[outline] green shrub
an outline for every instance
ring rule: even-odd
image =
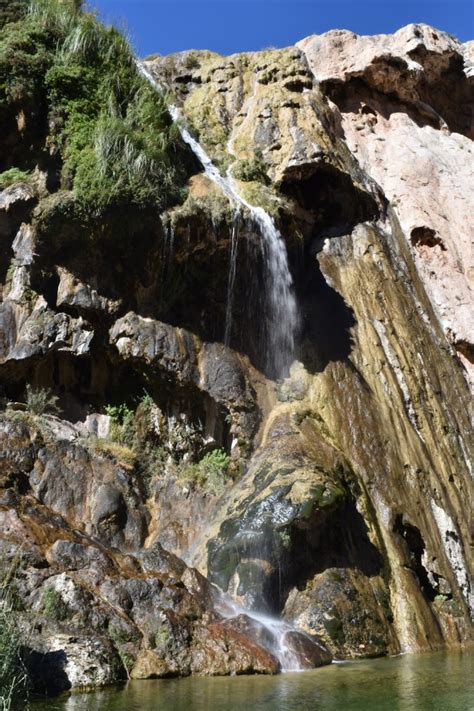
[[[27,14],[21,22],[10,24],[0,40],[0,112],[10,111],[10,119],[21,109],[26,115],[26,126],[38,126],[38,117],[48,114],[48,122],[44,121],[44,130],[49,130],[47,144],[58,152],[63,161],[62,184],[72,188],[82,216],[97,217],[110,207],[119,204],[161,210],[183,199],[183,192],[191,157],[170,117],[164,100],[139,73],[128,41],[117,29],[101,24],[94,14],[81,9],[82,3],[72,0],[32,0]]]
[[[217,449],[207,453],[198,463],[187,463],[183,464],[180,470],[180,476],[191,481],[199,487],[204,489],[215,495],[221,494],[225,485],[230,462],[230,457],[223,449]]]
[[[111,425],[110,438],[117,443],[129,447],[133,446],[134,440],[134,410],[130,408],[124,403],[114,406],[110,405],[105,407],[105,412],[111,419]]]
[[[29,412],[36,415],[42,415],[46,412],[55,413],[59,412],[58,397],[51,392],[48,388],[35,388],[27,383],[26,388],[26,405]]]
[[[170,634],[168,629],[162,624],[157,630],[154,636],[153,642],[156,649],[163,651],[169,645],[170,641]]]
[[[191,70],[199,67],[200,63],[199,59],[193,53],[187,55],[183,62],[186,69]]]
[[[28,4],[27,0],[0,0],[0,30],[8,23],[16,22],[22,18],[26,13],[28,8]]]
[[[20,696],[24,696],[27,690],[28,678],[21,656],[22,638],[12,610],[8,605],[3,604],[0,610],[0,710],[6,711],[10,709],[14,699]]]
[[[30,18],[44,28],[61,36],[65,35],[73,29],[79,12],[82,6],[82,0],[30,0],[28,12]]]
[[[63,621],[71,617],[71,611],[67,603],[63,599],[61,593],[53,588],[48,588],[43,592],[42,599],[42,606],[44,615],[56,621]]]
[[[31,173],[23,171],[17,168],[11,168],[1,173],[0,174],[0,190],[3,190],[13,184],[18,183],[24,183],[29,181],[31,177]]]

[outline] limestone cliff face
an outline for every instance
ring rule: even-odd
[[[462,46],[451,36],[424,25],[412,25],[402,29],[392,36],[358,37],[352,33],[335,31],[319,37],[309,37],[299,44],[324,91],[339,109],[343,129],[348,145],[362,167],[383,189],[394,208],[412,252],[419,275],[449,341],[454,345],[472,383],[472,281],[472,231],[470,227],[473,199],[470,188],[473,162],[472,143],[474,132],[472,105],[473,70],[470,43]]]
[[[0,381],[6,405],[0,421],[2,554],[11,561],[23,556],[19,594],[42,617],[34,632],[38,654],[85,639],[82,666],[95,645],[110,666],[101,684],[129,671],[135,677],[278,670],[278,663],[249,621],[226,621],[219,609],[215,584],[250,609],[269,610],[309,636],[322,639],[332,655],[343,659],[466,644],[470,636],[472,607],[469,502],[471,495],[472,436],[468,379],[472,362],[472,309],[469,171],[472,167],[472,80],[468,51],[452,37],[422,25],[408,27],[389,37],[360,37],[340,30],[304,40],[296,47],[228,57],[194,51],[144,62],[155,79],[171,91],[188,128],[248,203],[268,211],[285,241],[299,314],[293,365],[276,380],[265,355],[270,342],[263,281],[266,255],[262,235],[249,210],[239,210],[197,166],[185,202],[161,215],[112,215],[91,234],[71,217],[72,192],[46,190],[47,176],[38,168],[35,184],[13,186],[0,193],[1,286],[0,323]],[[26,384],[49,389],[59,397],[60,416],[34,416],[24,406]],[[68,608],[62,619],[46,621],[44,592],[53,588]],[[206,454],[227,452],[231,477],[217,480]],[[314,657],[313,666],[331,657]]]
[[[469,515],[463,504],[470,497],[470,426],[468,416],[469,343],[472,336],[472,291],[469,271],[472,199],[468,186],[472,168],[472,80],[463,67],[464,48],[454,39],[425,26],[409,26],[392,37],[363,38],[337,31],[302,41],[297,48],[227,57],[192,52],[151,62],[156,77],[172,87],[186,119],[216,163],[236,177],[243,195],[273,212],[287,241],[303,318],[298,367],[296,363],[279,391],[279,400],[267,416],[260,445],[243,479],[234,486],[232,504],[226,501],[201,562],[211,579],[254,604],[267,604],[312,631],[324,632],[324,614],[334,617],[342,630],[335,647],[354,634],[339,608],[358,586],[353,573],[366,579],[376,599],[385,593],[394,621],[380,620],[381,634],[362,632],[358,645],[353,639],[349,654],[364,654],[370,649],[415,649],[433,647],[464,635],[464,622],[457,628],[442,600],[448,590],[459,590],[461,607],[472,605],[468,571]],[[333,540],[331,530],[357,530],[356,517],[361,513],[367,530],[355,541]],[[342,487],[343,495],[330,497],[328,513],[318,498],[330,483]],[[352,570],[350,583],[345,576],[323,589],[334,568]],[[270,181],[258,179],[257,154]],[[282,552],[276,538],[288,535],[288,549]],[[455,554],[447,537],[460,543]]]

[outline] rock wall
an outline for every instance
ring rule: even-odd
[[[310,638],[322,639],[334,657],[351,658],[466,644],[470,637],[472,606],[469,503],[471,492],[472,437],[468,380],[472,358],[472,292],[469,280],[469,201],[471,72],[463,73],[463,57],[470,50],[449,36],[422,25],[408,27],[389,37],[363,38],[340,30],[304,40],[297,47],[224,57],[197,51],[147,61],[147,69],[173,92],[183,117],[222,172],[228,171],[245,200],[270,212],[286,242],[301,321],[294,364],[277,382],[266,373],[261,280],[265,254],[259,229],[245,212],[238,213],[201,172],[191,177],[186,201],[159,216],[122,210],[91,226],[75,218],[73,192],[45,188],[56,183],[38,169],[31,185],[16,184],[0,193],[0,385],[4,408],[1,415],[0,512],[3,559],[14,567],[21,604],[35,615],[30,665],[51,663],[51,676],[62,670],[61,688],[104,684],[128,674],[138,678],[193,673],[276,672],[280,665],[248,620],[226,621],[218,609],[215,584],[248,607],[279,615]],[[25,385],[56,395],[59,415],[35,414],[26,398]],[[227,455],[229,476],[218,480],[205,455],[217,451]],[[234,255],[235,279],[229,279]]]

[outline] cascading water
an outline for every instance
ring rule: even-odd
[[[228,198],[234,207],[234,217],[231,236],[229,277],[228,281],[225,332],[224,340],[227,345],[231,336],[233,295],[237,260],[238,230],[242,207],[247,210],[253,223],[257,226],[263,238],[263,254],[266,271],[266,286],[268,297],[268,311],[267,316],[268,342],[266,346],[270,354],[267,365],[270,372],[280,377],[290,365],[294,355],[295,337],[299,323],[298,310],[284,242],[271,217],[266,211],[247,202],[238,192],[230,172],[224,178],[202,147],[179,121],[181,117],[177,106],[169,105],[170,116],[177,122],[183,139],[190,147],[202,165],[206,176],[216,184]],[[307,667],[302,665],[300,656],[291,644],[291,634],[298,631],[286,623],[270,616],[242,608],[233,600],[222,594],[217,608],[224,618],[231,619],[243,614],[265,629],[268,649],[278,659],[282,671],[300,671]],[[138,67],[142,74],[159,92],[162,88],[150,72],[143,64],[139,62]]]
[[[302,664],[301,656],[291,643],[291,635],[298,631],[287,623],[283,621],[256,611],[251,611],[242,607],[227,595],[221,594],[219,599],[216,604],[216,610],[226,619],[233,619],[243,615],[255,622],[265,631],[265,646],[272,655],[279,661],[282,672],[294,672],[301,671],[310,668]]]
[[[293,283],[289,267],[285,244],[270,215],[260,207],[253,206],[240,195],[230,174],[223,176],[202,147],[179,121],[181,117],[177,106],[169,105],[169,113],[177,123],[183,139],[190,147],[202,165],[206,176],[216,184],[229,199],[234,206],[240,206],[248,211],[253,222],[258,228],[263,238],[263,254],[266,273],[267,311],[267,340],[266,347],[268,372],[277,377],[283,376],[291,364],[294,354],[296,334],[299,326],[299,319],[297,303],[293,290]],[[137,65],[140,72],[159,92],[163,89],[142,62]],[[230,330],[226,336],[230,337]]]

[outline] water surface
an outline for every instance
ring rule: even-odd
[[[130,682],[125,686],[87,694],[79,694],[33,704],[33,711],[144,711],[156,709],[160,711],[262,711],[272,710],[363,711],[474,711],[474,652],[461,653],[436,653],[420,655],[408,655],[390,658],[336,664],[316,670],[302,673],[288,673],[272,677],[260,676],[179,679]]]

